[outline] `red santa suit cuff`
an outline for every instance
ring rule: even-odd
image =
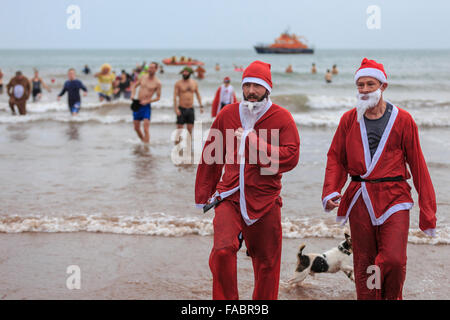
[[[326,205],[328,201],[328,200],[332,199],[340,195],[338,192],[334,192],[328,195],[324,198],[323,198],[322,202],[323,206],[325,212],[329,212],[332,210],[328,210],[326,209]]]

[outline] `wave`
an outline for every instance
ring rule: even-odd
[[[354,107],[357,101],[356,96],[344,96],[322,95],[294,94],[285,94],[283,95],[274,96],[271,98],[273,102],[286,107],[293,112],[297,112],[328,109],[348,109]],[[391,102],[404,109],[421,109],[428,108],[426,109],[434,108],[440,111],[450,109],[450,101],[444,100],[422,99],[401,99]]]
[[[98,214],[90,215],[86,214],[56,217],[38,215],[22,216],[15,215],[9,216],[0,216],[0,233],[45,232],[92,232],[137,235],[146,235],[172,237],[179,237],[190,235],[209,236],[213,235],[212,219],[192,217],[181,217],[168,216],[163,213],[155,213],[145,216],[109,216]],[[311,218],[284,218],[282,222],[283,237],[292,239],[303,238],[329,238],[342,239],[345,228],[340,227],[323,219]],[[408,242],[419,244],[430,244],[435,245],[450,244],[450,226],[441,225],[435,238],[430,238],[418,229],[413,228],[409,230]]]
[[[111,114],[104,115],[97,113],[80,111],[80,114],[74,117],[67,112],[49,113],[30,113],[25,116],[12,116],[8,114],[0,114],[0,124],[12,124],[51,121],[66,123],[88,123],[90,122],[108,125],[122,123],[133,123],[131,113]],[[334,128],[338,126],[340,118],[347,109],[340,109],[336,110],[330,110],[326,112],[294,113],[292,115],[297,125],[305,127],[325,127]],[[420,127],[435,128],[446,128],[450,127],[450,117],[444,117],[439,113],[423,113],[414,116],[416,122]],[[153,112],[151,120],[152,124],[174,124],[176,119],[172,112],[160,112],[162,113]],[[196,123],[200,123],[211,124],[213,119],[209,117],[209,112],[207,111],[203,114],[196,113]]]
[[[354,107],[357,101],[356,96],[321,95],[298,93],[283,94],[271,96],[271,100],[275,103],[289,109],[292,113],[299,112],[308,112],[316,110],[325,110],[348,109]],[[450,109],[450,100],[428,99],[398,99],[391,102],[405,109],[433,109],[441,111]],[[68,110],[66,99],[64,97],[59,101],[48,100],[48,97],[44,97],[40,102],[29,102],[26,110],[30,113],[46,113],[66,111]],[[90,99],[86,98],[82,100],[82,109],[93,111],[97,109],[125,108],[129,108],[131,100],[120,98],[109,102]],[[152,108],[157,109],[173,109],[173,100],[168,98],[162,98],[157,102],[152,104]],[[211,106],[214,96],[203,96],[202,101],[205,106]],[[8,112],[10,109],[6,100],[0,103],[0,110]]]
[[[43,113],[62,112],[60,111],[68,112],[68,106],[65,96],[59,101],[51,101],[43,99],[38,102],[27,102],[27,112],[31,114],[38,113]],[[93,111],[97,109],[125,108],[128,111],[131,103],[131,100],[120,98],[119,99],[110,101],[111,102],[104,101],[102,102],[82,99],[81,109]],[[173,99],[161,98],[161,100],[152,104],[152,109],[173,109]],[[10,112],[9,106],[7,102],[0,102],[0,110]],[[202,101],[205,105],[209,105],[213,102],[213,97],[203,97]]]

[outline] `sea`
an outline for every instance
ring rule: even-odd
[[[205,79],[197,80],[205,111],[202,115],[195,100],[196,128],[204,134],[211,124],[210,107],[216,91],[225,76],[229,76],[239,99],[242,95],[240,84],[243,72],[235,71],[235,66],[245,67],[254,60],[261,60],[271,64],[273,88],[271,96],[272,101],[288,109],[296,122],[301,139],[300,160],[297,168],[283,175],[283,203],[282,214],[283,236],[287,238],[342,238],[349,225],[341,227],[335,223],[335,212],[325,213],[322,208],[321,196],[327,152],[341,115],[355,105],[357,93],[353,77],[363,58],[374,59],[384,64],[389,84],[384,94],[385,99],[409,112],[418,124],[422,148],[433,181],[437,199],[437,234],[435,238],[426,237],[418,228],[420,212],[416,192],[413,187],[414,207],[411,211],[409,243],[440,245],[450,245],[450,83],[450,50],[316,50],[315,54],[295,55],[259,55],[252,50],[110,50],[0,50],[0,65],[5,86],[18,69],[31,79],[35,68],[52,92],[44,90],[40,101],[27,103],[27,116],[13,116],[10,112],[6,93],[0,94],[0,233],[50,233],[86,232],[161,236],[165,237],[212,236],[213,209],[205,214],[194,206],[194,189],[196,163],[176,163],[173,158],[174,150],[175,114],[173,108],[174,83],[180,79],[180,66],[163,66],[164,73],[156,74],[162,84],[161,100],[153,104],[149,145],[142,144],[134,132],[129,100],[123,98],[101,103],[93,89],[97,81],[92,74],[85,75],[81,72],[86,63],[95,74],[103,63],[109,63],[115,72],[130,71],[138,64],[161,61],[165,58],[185,56],[205,62]],[[66,80],[68,68],[76,68],[78,78],[88,87],[88,96],[82,97],[81,113],[75,117],[70,116],[65,95],[59,102],[56,98]],[[324,74],[335,64],[339,71],[330,84],[325,82]],[[310,74],[312,63],[316,63],[318,74]],[[284,73],[288,65],[292,65],[293,73]],[[221,71],[214,70],[217,63]]]

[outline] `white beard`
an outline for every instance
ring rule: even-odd
[[[357,112],[357,121],[360,122],[360,121],[364,115],[367,110],[376,106],[380,100],[381,96],[382,93],[380,88],[375,91],[367,94],[362,94],[358,93],[357,96],[357,102],[356,106]]]
[[[256,102],[252,102],[244,100],[242,102],[244,108],[243,110],[245,119],[243,125],[245,130],[246,129],[252,129],[257,120],[257,119],[264,110],[269,100],[270,99],[266,98],[264,100]]]

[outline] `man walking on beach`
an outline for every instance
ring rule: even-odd
[[[157,64],[153,61],[148,67],[148,73],[139,78],[132,88],[131,98],[134,99],[136,88],[140,86],[140,89],[138,95],[138,99],[133,102],[139,104],[138,108],[133,112],[134,128],[140,139],[145,143],[149,143],[150,137],[149,130],[151,115],[151,103],[159,101],[161,96],[161,88],[162,86],[160,80],[155,76],[157,69]],[[143,134],[141,130],[141,123],[143,120]],[[152,98],[155,93],[156,93],[156,97]]]
[[[31,86],[29,80],[23,75],[21,71],[17,71],[15,77],[13,77],[7,85],[7,93],[10,97],[9,101],[9,105],[13,115],[16,114],[14,106],[16,105],[19,111],[19,115],[26,115],[26,102],[30,95],[31,91]]]
[[[194,99],[194,94],[196,95],[198,102],[200,106],[200,112],[203,113],[203,108],[197,82],[190,78],[193,72],[192,68],[186,66],[181,72],[183,78],[175,83],[174,90],[174,109],[177,116],[177,135],[175,140],[178,144],[181,132],[185,124],[191,137],[195,119],[195,115],[193,107]]]
[[[225,105],[226,105],[237,102],[236,95],[234,91],[234,89],[230,83],[230,79],[227,75],[224,79],[224,80],[223,84],[217,89],[215,97],[212,103],[211,112],[212,117],[215,117]]]
[[[214,230],[214,244],[210,256],[209,263],[213,278],[213,299],[238,299],[237,268],[237,255],[243,237],[249,254],[252,259],[255,279],[253,299],[277,299],[278,295],[282,241],[281,214],[282,200],[280,196],[282,174],[293,169],[297,165],[299,157],[299,137],[296,125],[289,111],[271,102],[269,97],[272,87],[270,64],[255,60],[244,71],[242,80],[243,102],[228,105],[222,109],[211,126],[209,136],[204,146],[200,163],[197,169],[195,188],[195,199],[197,206],[206,211],[215,205]]]
[[[356,290],[358,299],[402,299],[402,291],[406,273],[407,247],[409,224],[409,211],[414,204],[407,181],[411,176],[406,164],[408,164],[413,178],[414,185],[418,193],[420,211],[419,226],[427,235],[434,236],[436,225],[436,201],[434,189],[420,145],[417,125],[409,113],[384,100],[382,94],[388,86],[386,73],[382,64],[364,58],[354,78],[358,91],[358,99],[356,107],[348,111],[342,116],[329,150],[322,195],[323,208],[328,212],[338,207],[337,220],[343,224],[349,219],[353,247]],[[341,190],[347,182],[348,174],[352,180],[341,197]],[[376,277],[374,289],[369,284],[374,272]]]

